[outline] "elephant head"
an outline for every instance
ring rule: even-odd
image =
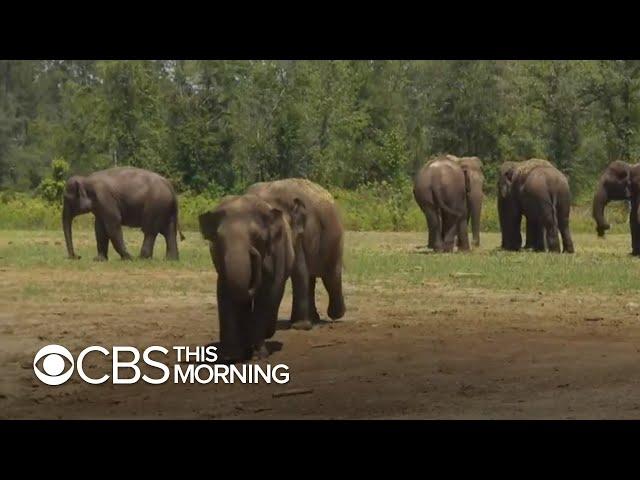
[[[502,199],[506,199],[510,195],[516,169],[518,163],[509,161],[503,163],[500,168],[500,174],[498,180],[498,196]]]
[[[514,186],[517,175],[517,168],[519,164],[515,162],[508,161],[503,163],[500,168],[500,173],[498,179],[498,188],[497,203],[500,225],[502,236],[502,248],[509,250],[517,250],[521,248],[522,243],[522,239],[520,231],[520,219],[519,208],[514,193]]]
[[[480,241],[480,223],[482,203],[484,195],[483,192],[484,176],[482,170],[483,165],[481,160],[477,157],[462,157],[457,160],[465,175],[465,182],[467,197],[467,203],[469,215],[471,222],[474,245],[479,247]]]
[[[72,176],[67,182],[65,186],[63,201],[62,223],[65,240],[69,258],[76,259],[80,257],[75,254],[73,245],[72,234],[72,223],[75,216],[92,211],[95,198],[95,193],[91,185],[85,177],[77,176]]]
[[[610,228],[604,217],[604,208],[609,201],[616,200],[630,200],[630,194],[629,190],[630,182],[630,173],[631,167],[628,163],[618,160],[611,163],[602,174],[599,180],[593,203],[593,217],[597,225],[597,234],[601,237],[605,235],[605,231]]]
[[[227,197],[214,209],[199,216],[200,231],[209,242],[211,258],[218,274],[218,305],[220,325],[220,340],[226,355],[233,358],[246,357],[247,353],[258,347],[275,329],[275,324],[286,281],[290,274],[294,259],[294,246],[302,234],[306,217],[305,204],[295,198],[291,216],[253,195]]]

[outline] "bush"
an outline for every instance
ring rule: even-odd
[[[37,188],[37,193],[46,200],[51,203],[59,203],[62,199],[64,191],[66,177],[69,170],[69,165],[63,158],[56,158],[51,163],[51,177],[44,179]]]

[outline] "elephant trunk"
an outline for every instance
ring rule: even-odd
[[[237,247],[230,251],[225,255],[224,266],[224,278],[227,284],[231,296],[234,301],[243,303],[252,301],[261,283],[262,268],[261,267],[262,262],[260,254],[255,248],[251,246],[248,252],[243,247]]]
[[[604,209],[609,200],[605,186],[601,183],[594,197],[593,204],[593,217],[596,222],[597,226],[597,233],[599,237],[604,237],[605,231],[609,229],[610,225],[606,221],[604,217]]]
[[[66,199],[64,202],[62,217],[63,232],[64,232],[66,246],[69,258],[73,259],[78,258],[74,251],[72,235],[72,223],[75,216],[69,203]]]

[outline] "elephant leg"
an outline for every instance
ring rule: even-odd
[[[429,247],[436,251],[442,251],[442,222],[439,213],[435,207],[428,204],[425,208],[425,215],[427,219]]]
[[[452,252],[454,247],[455,242],[455,238],[458,228],[459,223],[459,219],[454,216],[447,213],[443,211],[443,245],[442,250],[445,252]],[[468,243],[468,237],[467,239],[467,245]],[[466,232],[466,226],[465,229]]]
[[[249,343],[248,332],[247,330],[251,309],[249,304],[240,304],[232,301],[230,295],[226,292],[226,288],[223,281],[219,277],[217,287],[217,295],[221,353],[221,357],[228,361],[241,361],[251,357],[253,353]]]
[[[166,260],[179,260],[179,256],[177,238],[177,223],[175,217],[172,217],[172,219],[169,223],[165,232],[164,235],[166,243]]]
[[[342,287],[342,269],[340,264],[334,266],[331,272],[321,278],[329,296],[329,304],[327,314],[333,321],[341,318],[345,315],[346,311]]]
[[[632,240],[632,255],[636,256],[640,256],[640,226],[637,221],[633,223],[635,224],[630,225]]]
[[[94,227],[97,246],[97,256],[93,259],[96,261],[104,261],[108,260],[108,256],[109,238],[102,220],[96,217],[94,223]]]
[[[480,227],[481,209],[481,205],[480,201],[474,201],[476,202],[471,202],[471,206],[469,214],[471,224],[473,239],[473,244],[476,248],[480,246]]]
[[[569,227],[569,209],[567,206],[566,210],[563,206],[563,208],[558,208],[558,225],[560,233],[562,239],[563,253],[574,253],[574,247],[571,234]]]
[[[548,204],[543,207],[542,225],[545,231],[545,238],[547,243],[547,247],[550,252],[561,252],[560,247],[558,227],[555,216],[554,207]]]
[[[519,251],[522,247],[522,237],[521,228],[522,218],[522,214],[518,213],[511,218],[505,222],[505,229],[508,233],[507,237],[507,250],[514,251]]]
[[[144,234],[144,238],[140,254],[140,258],[144,259],[148,259],[152,258],[155,243],[157,234],[153,233],[145,232]]]
[[[548,251],[558,253],[561,251],[560,244],[558,236],[558,231],[557,227],[553,226],[553,227],[549,226],[551,227],[545,228],[545,233],[546,233],[545,237],[547,241]]]
[[[105,221],[106,230],[116,252],[120,255],[122,260],[132,260],[132,257],[127,250],[124,241],[122,229],[120,223],[113,220],[109,221]]]
[[[457,229],[456,230],[458,238],[458,247],[459,251],[469,251],[470,249],[468,231],[468,221],[466,216],[462,216],[458,221]]]
[[[258,339],[258,344],[263,341],[267,339],[272,338],[276,331],[277,327],[277,312],[278,314],[277,307],[274,315],[270,310],[267,315],[263,315],[263,317],[259,323],[259,330],[260,336]]]
[[[575,252],[571,235],[568,224],[560,227],[560,233],[562,238],[563,250],[564,253],[573,253]]]
[[[546,250],[545,243],[545,232],[541,222],[536,220],[530,219],[526,219],[526,241],[525,248],[531,249],[537,252],[544,251]]]
[[[312,322],[320,322],[320,317],[317,308],[315,298],[316,276],[310,276],[309,281],[309,312]]]
[[[635,201],[632,201],[629,210],[629,233],[631,233],[631,255],[640,256],[640,226],[638,223],[637,209],[638,207]]]
[[[309,282],[310,277],[306,263],[304,252],[300,246],[297,246],[295,254],[294,267],[291,275],[293,303],[291,315],[291,327],[295,329],[310,330],[312,326],[309,309],[309,300],[308,296],[310,291]]]
[[[538,223],[532,220],[526,219],[526,233],[524,249],[536,249],[537,236],[539,228]]]
[[[637,206],[632,203],[630,210],[629,224],[630,228],[631,239],[632,249],[632,255],[636,256],[640,256],[640,225],[637,219]]]
[[[266,339],[273,337],[276,331],[278,318],[279,308],[284,294],[286,282],[282,282],[282,284],[276,288],[273,289],[269,300],[269,308],[266,310],[270,312],[265,322],[265,331],[264,335]]]
[[[252,358],[257,359],[267,358],[268,352],[266,348],[265,341],[271,312],[268,305],[264,303],[267,299],[265,298],[255,298],[254,307],[252,314],[252,319],[248,327],[248,338],[251,349]]]
[[[432,249],[434,248],[434,242],[433,227],[429,222],[429,214],[428,216],[426,212],[424,213],[427,226],[427,248]]]
[[[546,228],[541,224],[543,223],[536,222],[532,231],[533,237],[533,247],[535,251],[541,251],[543,252],[547,250],[548,246],[546,234]]]

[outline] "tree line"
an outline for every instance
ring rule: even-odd
[[[295,176],[306,177],[330,187],[350,189],[408,180],[429,156],[439,153],[480,156],[484,163],[490,189],[498,166],[504,161],[538,157],[553,161],[570,179],[574,192],[591,192],[594,178],[613,158],[631,161],[640,154],[640,61],[190,61],[96,61],[46,60],[42,61],[0,61],[0,188],[25,191],[37,189],[50,173],[53,159],[65,159],[72,173],[85,173],[117,165],[140,166],[168,176],[182,192],[221,194],[237,192],[256,181]]]

